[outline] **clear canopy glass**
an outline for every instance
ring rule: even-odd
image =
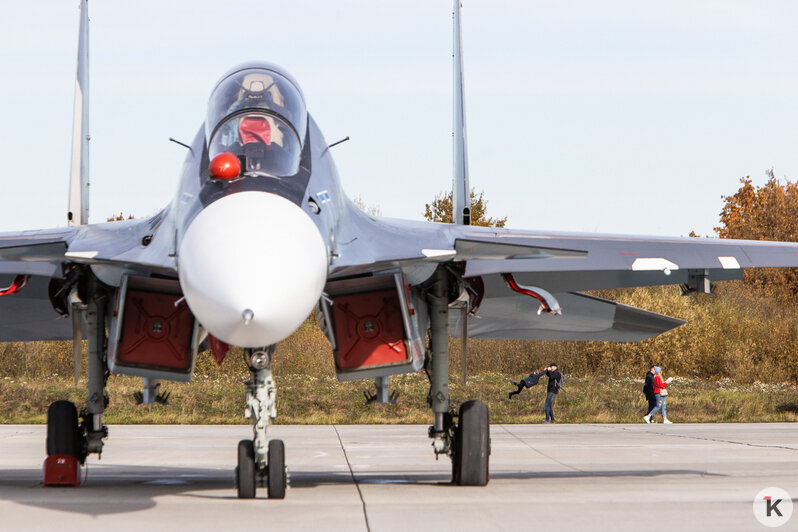
[[[307,126],[307,114],[302,94],[291,80],[267,66],[241,67],[228,75],[219,82],[210,97],[206,125],[206,135],[209,140],[209,154],[211,158],[226,150],[242,157],[244,161],[243,173],[258,173],[281,177],[293,175],[297,172]]]
[[[259,174],[280,177],[293,176],[298,172],[302,148],[295,131],[287,122],[275,115],[263,112],[243,112],[235,113],[219,124],[213,134],[209,148],[210,159],[223,152],[230,152],[243,159],[242,174]]]

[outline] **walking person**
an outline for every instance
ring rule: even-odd
[[[545,370],[545,375],[548,377],[547,394],[544,407],[545,415],[546,417],[544,423],[556,423],[553,410],[553,404],[559,390],[563,383],[564,378],[558,369],[558,365],[555,363],[551,363]]]
[[[656,412],[661,411],[664,424],[671,424],[667,417],[666,402],[668,392],[666,388],[672,382],[673,378],[671,377],[666,380],[662,379],[660,367],[655,366],[653,369],[655,374],[654,381],[654,392],[657,399],[657,406],[643,418],[646,423],[651,423],[651,419]]]
[[[648,402],[648,406],[646,411],[646,415],[649,415],[656,406],[657,402],[656,396],[654,390],[654,384],[655,374],[654,369],[658,366],[652,365],[645,376],[645,382],[643,388],[643,392]]]

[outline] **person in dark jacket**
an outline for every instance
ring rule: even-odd
[[[657,399],[657,406],[643,418],[646,423],[651,423],[654,414],[660,411],[663,418],[663,424],[673,424],[669,420],[667,416],[666,400],[669,393],[666,388],[673,380],[673,376],[663,381],[661,374],[661,368],[655,366],[654,371],[655,375],[654,382],[654,392]]]
[[[538,373],[532,373],[526,378],[522,379],[518,382],[514,381],[510,381],[512,385],[517,387],[517,390],[509,392],[508,398],[512,399],[513,396],[519,394],[525,388],[530,388],[538,384],[539,380],[545,373],[545,371]]]
[[[657,405],[657,400],[654,391],[654,385],[655,371],[656,363],[650,367],[650,368],[645,377],[645,381],[643,389],[643,392],[648,402],[648,407],[646,413],[647,416]]]
[[[553,411],[553,404],[561,384],[562,376],[558,369],[558,365],[555,363],[551,363],[545,370],[545,374],[549,379],[547,387],[547,395],[544,407],[546,419],[545,419],[544,423],[556,423]]]

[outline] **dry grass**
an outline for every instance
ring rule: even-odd
[[[718,296],[683,297],[676,286],[605,292],[598,295],[687,320],[689,324],[652,340],[634,344],[471,340],[468,355],[468,384],[464,390],[458,383],[462,357],[459,340],[451,340],[452,398],[455,403],[472,397],[488,402],[495,422],[534,422],[542,418],[543,385],[511,401],[506,398],[509,380],[543,367],[554,360],[569,377],[567,392],[559,397],[556,408],[561,422],[638,422],[645,407],[640,381],[651,361],[662,365],[666,375],[678,377],[673,395],[668,399],[670,416],[677,421],[795,421],[798,408],[798,316],[794,306],[758,295],[739,283],[727,283],[719,287]],[[423,373],[391,378],[391,389],[400,391],[399,405],[365,405],[362,391],[373,388],[373,382],[337,383],[330,346],[313,321],[308,320],[296,333],[278,346],[273,366],[278,386],[280,423],[428,423],[431,416],[426,405],[427,381]],[[114,376],[109,381],[110,406],[105,420],[110,423],[243,423],[244,389],[242,382],[249,376],[239,350],[233,350],[222,366],[217,366],[208,352],[199,356],[192,384],[164,383],[164,389],[172,393],[170,406],[136,406],[131,394],[141,387],[138,379]],[[80,404],[85,403],[85,381],[76,389],[72,383],[71,343],[67,342],[0,344],[0,423],[43,423],[47,405],[55,399],[69,398]]]
[[[568,374],[577,376],[600,375],[619,377],[641,377],[652,362],[662,366],[666,374],[707,380],[730,379],[739,383],[750,384],[758,381],[769,383],[787,382],[798,383],[798,307],[760,295],[736,281],[718,285],[717,295],[680,295],[679,288],[670,286],[607,291],[596,294],[602,297],[686,320],[687,324],[673,331],[640,343],[579,342],[471,341],[469,349],[469,371],[476,373],[487,371],[514,373],[524,368],[541,368],[556,360]],[[451,342],[454,357],[460,356],[459,342]]]
[[[363,395],[370,383],[364,382],[339,383],[332,377],[315,378],[304,375],[289,374],[278,377],[278,422],[282,424],[430,423],[431,415],[426,403],[428,384],[423,373],[392,378],[390,390],[400,392],[398,404],[366,404]],[[132,393],[140,388],[140,380],[128,377],[114,377],[109,384],[110,405],[104,419],[109,424],[247,424],[244,415],[244,387],[239,379],[228,376],[208,377],[200,376],[192,383],[164,383],[164,390],[171,392],[169,405],[136,405]],[[765,384],[737,385],[730,381],[710,382],[676,378],[668,402],[669,417],[677,422],[761,422],[798,420],[798,387],[786,384]],[[601,378],[569,378],[566,391],[560,393],[554,407],[559,420],[566,423],[639,423],[646,407],[641,391],[642,380]],[[536,423],[542,419],[545,382],[509,400],[506,393],[512,388],[506,375],[487,373],[470,377],[464,389],[458,382],[452,382],[451,395],[454,405],[472,397],[485,401],[490,407],[492,421],[498,423]],[[65,398],[85,404],[85,381],[76,389],[68,378],[58,377],[26,381],[7,378],[0,380],[0,423],[44,423],[48,403]]]

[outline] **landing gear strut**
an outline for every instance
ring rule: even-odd
[[[284,499],[287,483],[284,444],[281,440],[267,440],[267,431],[272,419],[276,418],[276,388],[270,367],[275,345],[261,350],[247,350],[246,354],[252,378],[247,383],[246,397],[247,407],[245,416],[253,420],[253,440],[241,440],[238,445],[238,464],[236,470],[236,479],[239,498],[254,498],[256,490],[256,479],[266,477],[268,498]]]
[[[78,423],[77,407],[71,402],[63,400],[52,403],[48,409],[47,446],[48,456],[44,464],[44,485],[66,485],[77,486],[79,482],[79,467],[90,453],[102,454],[103,441],[108,435],[107,427],[103,423],[102,416],[108,401],[105,391],[105,386],[108,375],[106,360],[106,337],[105,320],[107,297],[105,287],[93,274],[89,274],[86,291],[86,323],[88,331],[88,392],[86,409],[81,412],[82,423]]]
[[[86,453],[96,453],[101,456],[103,446],[103,441],[108,435],[107,427],[103,424],[103,413],[107,405],[108,398],[104,391],[108,373],[106,358],[106,312],[107,296],[102,284],[92,273],[88,282],[88,298],[86,316],[88,335],[87,341],[88,345],[87,355],[88,359],[88,387],[87,405],[83,422],[86,442]]]
[[[433,448],[436,455],[448,454],[452,461],[453,468],[452,483],[460,485],[485,486],[489,479],[489,461],[490,447],[488,406],[479,401],[467,401],[460,406],[457,425],[450,410],[448,383],[449,375],[448,336],[449,273],[443,266],[439,266],[429,283],[427,290],[427,297],[430,321],[430,390],[428,399],[434,415],[434,421],[429,431],[429,435],[433,440]]]

